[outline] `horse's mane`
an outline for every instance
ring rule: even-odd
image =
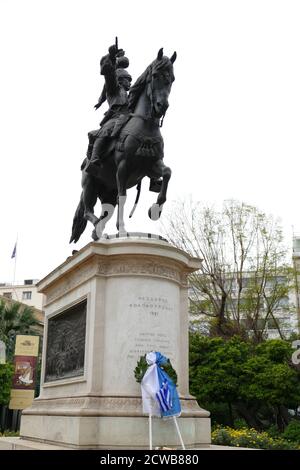
[[[133,112],[137,104],[139,98],[150,78],[152,74],[162,69],[165,69],[169,71],[172,81],[176,80],[175,79],[173,69],[173,65],[171,61],[167,56],[164,56],[160,59],[155,59],[146,69],[143,73],[136,81],[130,89],[129,94],[129,109]]]

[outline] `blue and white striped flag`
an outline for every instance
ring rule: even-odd
[[[167,382],[165,381],[160,389],[156,394],[156,397],[159,403],[160,407],[164,412],[169,411],[172,407],[172,399],[169,387]]]
[[[141,382],[143,409],[143,413],[164,418],[180,416],[181,412],[181,406],[177,391],[176,386],[172,380],[160,366],[167,362],[167,358],[158,352],[151,352],[146,355],[146,360],[149,366]]]

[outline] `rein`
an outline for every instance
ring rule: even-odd
[[[148,78],[147,83],[148,84],[147,97],[149,98],[150,104],[150,115],[146,116],[139,114],[135,113],[131,113],[130,116],[139,118],[145,121],[145,122],[149,121],[153,121],[154,124],[158,123],[158,126],[161,128],[163,125],[164,120],[166,112],[166,110],[160,118],[154,117],[153,116],[153,112],[154,108],[153,103],[153,77],[151,73],[151,77],[150,81]]]
[[[153,112],[154,107],[153,104],[153,74],[151,74],[151,79],[148,83],[148,85],[150,89],[149,97],[151,108],[151,115]],[[162,118],[158,118],[159,120],[159,127],[162,128],[166,111],[165,111],[161,117]]]
[[[139,118],[145,121],[145,122],[149,121],[153,121],[153,123],[156,123],[157,120],[160,128],[161,127],[160,123],[160,119],[162,118],[158,118],[150,116],[145,116],[140,114],[134,113],[130,113],[130,116],[133,117]],[[163,116],[164,117],[165,113]]]
[[[158,118],[150,116],[144,116],[140,114],[134,113],[130,113],[130,116],[133,117],[139,118],[145,121],[145,122],[149,121],[153,121],[153,123],[157,123],[155,122],[158,121],[158,126],[161,128],[163,125],[164,120],[166,112],[165,111],[161,117],[162,118]]]

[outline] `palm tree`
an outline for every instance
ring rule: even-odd
[[[6,355],[8,362],[13,359],[15,340],[17,334],[31,335],[29,334],[38,335],[37,327],[41,324],[35,317],[33,308],[30,307],[15,301],[7,301],[3,299],[0,299],[0,338],[6,345]]]

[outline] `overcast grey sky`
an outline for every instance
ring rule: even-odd
[[[174,65],[176,79],[170,97],[170,105],[162,131],[165,143],[165,161],[173,170],[167,205],[180,196],[192,194],[194,199],[219,205],[224,199],[233,198],[258,206],[262,210],[279,217],[289,237],[292,233],[291,227],[300,234],[299,196],[300,112],[300,2],[288,0],[262,0],[152,1],[34,0],[0,0],[1,81],[0,92],[1,212],[0,281],[12,281],[14,261],[10,258],[18,232],[17,268],[16,279],[43,277],[69,256],[73,248],[68,242],[74,213],[80,197],[80,165],[86,152],[88,131],[97,127],[105,108],[93,109],[102,88],[103,80],[99,73],[99,60],[117,35],[131,62],[129,70],[135,80],[155,57],[160,46],[170,56],[176,49],[178,58]],[[127,230],[159,232],[159,223],[150,221],[146,212],[157,195],[148,192],[148,183],[144,182],[140,203],[133,219],[127,223]],[[92,229],[91,224],[75,247],[79,249],[89,242]],[[135,196],[135,189],[129,191],[128,215]],[[108,227],[110,234],[115,232],[115,217]]]

